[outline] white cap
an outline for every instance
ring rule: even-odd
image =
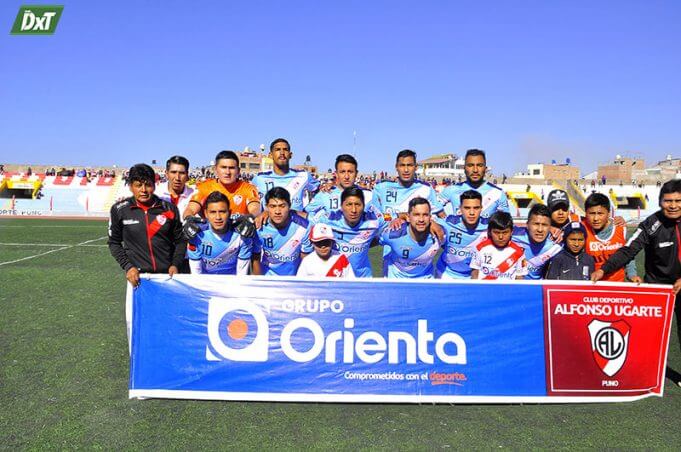
[[[334,240],[334,236],[332,230],[328,225],[319,223],[320,224],[315,224],[311,230],[310,235],[310,241],[315,242],[326,240]]]

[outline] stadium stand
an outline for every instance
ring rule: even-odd
[[[0,215],[11,216],[51,216],[106,217],[111,205],[116,198],[116,194],[123,185],[120,177],[100,177],[90,181],[87,177],[67,176],[47,176],[40,174],[27,177],[22,175],[5,173],[0,180]],[[8,188],[19,183],[24,184],[18,186],[23,188],[25,184],[38,184],[39,188],[31,191],[30,196],[26,196],[26,188],[22,194]]]
[[[120,174],[112,176],[107,173],[96,175],[92,171],[90,178],[67,171],[64,175],[48,173],[33,173],[29,176],[22,171],[6,172],[0,175],[0,216],[35,216],[108,217],[110,208],[116,200],[129,196],[129,190]],[[578,184],[563,181],[526,184],[499,184],[508,195],[511,214],[516,218],[526,218],[530,208],[537,203],[544,203],[550,191],[557,188],[567,191],[570,197],[572,212],[583,216],[582,206],[585,198],[594,191],[606,194],[612,201],[614,213],[633,223],[645,218],[658,209],[657,202],[659,187],[652,185],[612,185],[590,184],[586,181],[582,181]],[[440,192],[446,185],[438,184],[435,189]],[[161,177],[158,184],[164,183]],[[364,175],[368,180],[371,175]]]

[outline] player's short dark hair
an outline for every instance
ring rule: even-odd
[[[156,180],[156,175],[152,167],[146,164],[140,163],[132,166],[129,171],[128,178],[128,184],[131,185],[134,181],[143,182],[148,182],[154,185]]]
[[[513,221],[512,216],[507,212],[501,211],[497,211],[490,216],[488,226],[488,232],[494,229],[498,230],[513,229]]]
[[[611,208],[611,203],[607,196],[601,193],[596,192],[588,196],[585,201],[584,208],[585,211],[590,208],[600,206],[604,207],[609,212]]]
[[[339,163],[343,162],[353,164],[357,170],[358,165],[357,161],[352,155],[346,154],[342,154],[337,156],[335,162],[335,166],[333,166],[337,169]]]
[[[536,204],[534,205],[533,205],[528,214],[528,221],[530,221],[531,217],[536,215],[539,216],[543,216],[548,218],[551,219],[551,212],[549,208],[545,205],[543,204]]]
[[[408,149],[404,149],[399,152],[398,153],[396,159],[396,164],[398,163],[401,158],[410,157],[414,158],[414,162],[416,162],[417,156],[416,152],[412,150]]]
[[[430,211],[431,207],[429,202],[427,199],[420,197],[416,197],[412,199],[411,199],[408,204],[408,214],[409,212],[410,214],[414,207],[418,206],[419,205],[428,205]]]
[[[274,187],[266,193],[265,199],[267,204],[272,199],[284,200],[290,207],[291,203],[291,199],[290,194],[285,188],[281,187]]]
[[[486,164],[486,155],[484,151],[479,149],[471,149],[467,150],[464,158],[464,162],[469,156],[482,156]]]
[[[239,158],[235,151],[228,150],[223,150],[219,152],[218,153],[215,158],[215,164],[217,165],[219,161],[223,159],[233,160],[237,161],[236,162],[238,168],[240,163]]]
[[[185,167],[185,171],[189,172],[189,165],[190,167],[189,161],[188,159],[182,156],[176,155],[174,155],[167,160],[166,165],[166,170],[170,169],[171,164],[177,164],[182,165]]]
[[[291,149],[290,143],[285,139],[283,138],[276,138],[270,145],[270,152],[273,150],[274,146],[278,143],[285,143],[290,151]]]
[[[659,194],[659,203],[661,204],[664,194],[677,193],[681,193],[681,179],[674,179],[676,180],[671,180],[664,183],[661,187]]]
[[[460,201],[463,205],[463,201],[467,199],[476,199],[480,201],[482,204],[482,197],[481,193],[475,190],[467,190],[460,194]]]
[[[347,187],[349,188],[345,188],[341,194],[341,204],[349,197],[357,197],[361,200],[363,205],[365,203],[364,198],[364,194],[362,190],[358,187]]]
[[[204,209],[211,203],[225,202],[229,211],[230,207],[230,203],[228,197],[223,193],[219,191],[212,191],[207,197],[204,203]]]

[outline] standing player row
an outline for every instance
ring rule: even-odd
[[[239,158],[233,151],[222,151],[215,157],[215,172],[218,178],[200,182],[195,192],[189,196],[182,208],[183,218],[200,215],[207,196],[215,190],[225,194],[231,203],[233,216],[250,214],[256,218],[265,207],[265,194],[274,187],[281,187],[287,190],[291,197],[291,208],[299,212],[305,211],[313,217],[339,209],[341,192],[347,187],[357,187],[358,163],[354,157],[348,154],[338,155],[335,164],[335,185],[321,185],[309,172],[289,168],[293,153],[287,140],[279,138],[270,145],[270,157],[274,163],[272,171],[263,172],[254,177],[252,184],[239,179]],[[435,213],[443,217],[445,207],[449,213],[457,213],[459,206],[459,196],[463,191],[474,189],[483,195],[483,217],[487,217],[497,210],[508,211],[508,199],[500,188],[483,179],[487,170],[485,153],[478,149],[467,150],[465,161],[466,181],[447,187],[439,196],[432,187],[416,179],[417,162],[416,153],[410,150],[399,151],[395,163],[397,175],[396,180],[379,182],[372,191],[363,187],[366,206],[372,205],[388,219],[405,216],[408,202],[415,197],[423,197],[429,201]],[[309,197],[310,203],[304,202]]]

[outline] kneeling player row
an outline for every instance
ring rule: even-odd
[[[316,218],[314,226],[303,213],[291,210],[290,193],[281,187],[275,187],[266,194],[266,219],[253,237],[243,237],[231,224],[229,199],[219,192],[211,193],[205,203],[204,214],[210,225],[189,242],[188,253],[192,273],[236,274],[279,275],[372,277],[369,249],[374,246],[383,246],[384,276],[395,278],[414,278],[539,279],[545,277],[553,279],[588,279],[596,264],[601,264],[616,247],[602,241],[597,233],[607,227],[616,228],[608,218],[609,202],[605,196],[587,200],[587,209],[606,212],[595,230],[587,215],[586,224],[570,223],[563,236],[554,230],[555,241],[551,239],[551,214],[547,206],[537,205],[530,210],[526,227],[514,227],[512,218],[507,212],[497,212],[488,219],[481,218],[482,200],[480,193],[470,190],[460,195],[461,214],[441,219],[431,215],[431,206],[425,198],[415,198],[410,201],[406,218],[388,222],[371,208],[365,209],[363,190],[355,187],[346,188],[341,195],[341,208]],[[598,243],[589,247],[596,254],[597,262],[585,250],[585,244]],[[625,280],[623,274],[611,275],[613,279]],[[556,242],[559,238],[565,240],[565,247]],[[441,249],[436,265],[433,260]],[[617,233],[615,237],[624,229],[618,226]]]

